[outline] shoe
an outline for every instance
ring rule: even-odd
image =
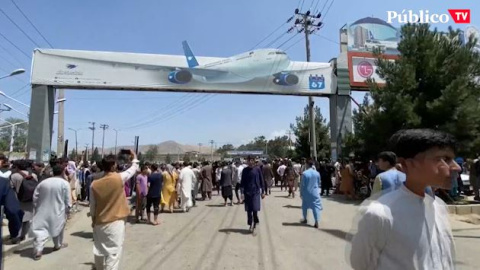
[[[304,219],[299,222],[302,224],[307,224],[308,223],[307,219]]]
[[[57,251],[61,249],[66,248],[68,247],[68,243],[64,243],[59,247],[54,247],[53,251]]]
[[[319,227],[319,226],[318,222],[315,222],[314,227],[318,229]]]
[[[40,260],[42,256],[42,253],[40,252],[35,254],[34,253],[33,259],[36,261]]]

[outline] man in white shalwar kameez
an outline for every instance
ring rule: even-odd
[[[184,168],[180,171],[179,180],[179,191],[181,198],[181,208],[184,212],[188,212],[190,207],[193,205],[191,195],[192,197],[191,189],[192,191],[192,183],[196,182],[196,177],[194,171],[192,170],[190,162],[186,162]]]
[[[384,194],[359,208],[361,216],[355,234],[351,242],[350,262],[353,269],[358,270],[408,270],[455,269],[455,251],[454,241],[448,218],[448,212],[444,203],[439,197],[431,196],[425,192],[428,186],[446,189],[450,188],[450,176],[452,172],[460,171],[460,167],[455,161],[455,139],[450,135],[439,131],[426,129],[399,130],[391,139],[392,149],[397,155],[406,175],[406,181],[397,189]]]
[[[57,164],[52,167],[54,177],[50,177],[39,183],[35,190],[33,197],[34,213],[31,231],[34,237],[34,259],[37,260],[41,259],[43,249],[50,235],[53,239],[54,247],[55,251],[67,246],[63,241],[63,234],[69,210],[70,200],[70,185],[62,177],[64,168],[59,161]]]
[[[117,164],[116,163],[116,157],[113,155],[106,156],[102,161],[102,165],[105,175],[91,184],[90,212],[92,219],[94,246],[93,251],[95,258],[95,266],[96,270],[118,270],[122,253],[125,234],[125,227],[126,219],[130,212],[124,190],[125,182],[129,180],[136,172],[138,168],[138,161],[135,154],[131,150],[131,156],[133,160],[130,168],[120,173],[116,173]]]

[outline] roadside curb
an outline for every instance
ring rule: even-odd
[[[466,215],[475,214],[480,215],[480,204],[475,204],[477,205],[447,205],[448,211],[451,214],[462,215]]]
[[[2,258],[6,258],[14,254],[15,254],[16,251],[24,249],[25,247],[32,246],[33,244],[33,238],[29,238],[16,245],[7,245],[3,244],[3,254]],[[89,207],[79,207],[79,212],[73,214],[71,219],[67,221],[67,223],[65,229],[66,231],[71,225],[71,224],[75,223],[81,215],[85,215],[88,211]],[[3,242],[4,244],[9,238],[8,234],[7,236],[3,236]]]

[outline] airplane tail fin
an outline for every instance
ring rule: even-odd
[[[189,68],[192,68],[198,66],[199,64],[192,51],[189,46],[187,41],[184,41],[182,42],[184,53],[186,57]]]

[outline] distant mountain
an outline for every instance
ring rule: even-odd
[[[163,142],[157,144],[158,150],[159,155],[174,154],[183,154],[186,152],[194,152],[192,151],[199,152],[199,146],[189,145],[183,145],[171,140]],[[153,144],[151,145],[139,145],[139,152],[145,154],[150,147],[154,146]],[[200,149],[202,154],[211,154],[211,146],[202,146]],[[132,149],[133,151],[133,146],[117,146],[117,152],[121,149]],[[108,153],[114,151],[114,148],[109,148],[104,152]]]

